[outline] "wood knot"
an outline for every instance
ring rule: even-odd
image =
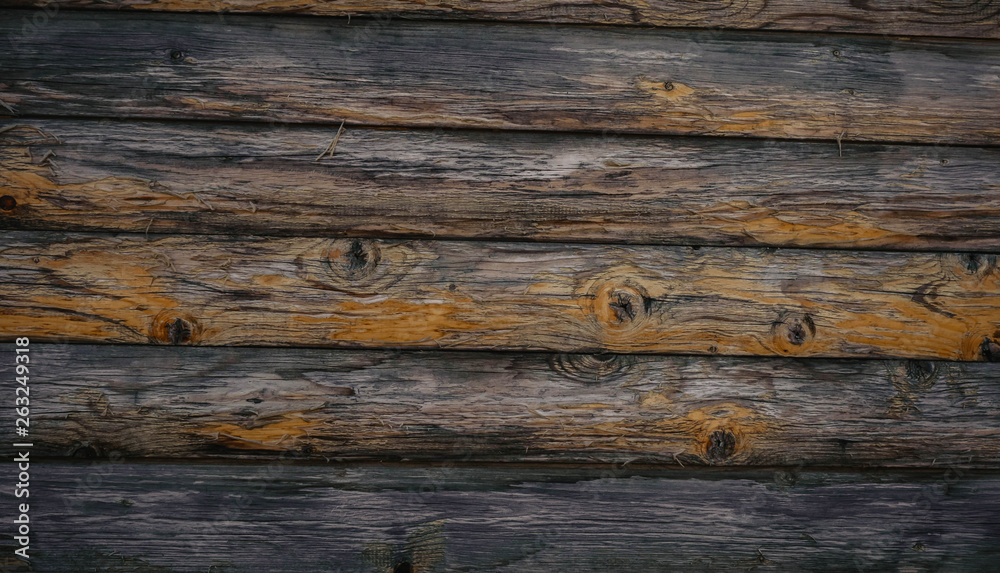
[[[724,461],[729,458],[736,452],[737,438],[730,430],[721,429],[713,432],[709,435],[705,447],[705,455],[708,460],[712,462],[719,462]]]
[[[358,293],[368,290],[376,290],[392,282],[388,269],[389,265],[385,263],[381,246],[378,241],[360,238],[336,239],[323,253],[323,263],[327,272],[332,279],[332,285],[339,290]]]
[[[200,338],[201,330],[199,322],[192,316],[188,314],[169,311],[163,311],[154,318],[151,330],[151,337],[156,341],[162,344],[179,345],[196,343]]]
[[[381,250],[377,242],[366,239],[355,238],[335,241],[326,254],[326,262],[334,273],[353,281],[360,281],[374,274],[381,260]]]
[[[417,263],[434,257],[429,253],[419,249],[419,243],[409,242],[385,241],[363,238],[343,238],[330,241],[323,240],[313,243],[296,257],[295,262],[299,276],[316,287],[339,291],[359,296],[368,296],[382,293],[407,275]]]
[[[0,209],[7,211],[11,211],[15,209],[17,205],[17,201],[13,196],[9,195],[3,195],[0,199]]]
[[[930,388],[938,377],[937,366],[933,361],[908,360],[904,363],[904,379],[913,386]]]
[[[816,326],[810,314],[783,311],[771,325],[770,331],[773,344],[781,352],[790,352],[798,349],[814,339],[816,334]]]
[[[634,328],[643,323],[649,315],[652,308],[653,301],[643,287],[628,280],[608,282],[600,285],[593,294],[593,313],[601,324],[612,329],[625,329]]]
[[[550,355],[549,362],[552,369],[567,378],[579,382],[593,384],[617,380],[629,376],[638,362],[638,358],[634,355],[612,354],[564,354]]]
[[[959,262],[963,270],[971,275],[984,276],[989,274],[997,268],[998,259],[997,255],[991,255],[976,253],[967,253],[959,256]]]
[[[1000,362],[1000,343],[997,342],[1000,340],[1000,330],[994,334],[995,338],[984,336],[980,347],[980,355],[983,361],[992,362]]]
[[[71,457],[88,459],[99,458],[102,454],[102,450],[98,445],[92,444],[88,441],[80,441],[74,443],[67,452],[67,456]]]
[[[897,362],[886,362],[888,376],[896,393],[889,400],[889,406],[886,412],[889,416],[899,419],[919,411],[917,404],[925,392],[929,391],[939,379],[941,375],[939,367],[934,361],[908,360],[901,363]]]

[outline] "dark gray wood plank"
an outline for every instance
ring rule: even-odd
[[[104,230],[161,233],[243,233],[310,236],[359,235],[592,242],[914,249],[997,250],[1000,238],[1000,149],[846,144],[841,155],[836,144],[701,138],[667,138],[436,130],[432,131],[351,129],[342,133],[333,156],[315,160],[331,142],[328,128],[140,122],[35,121],[7,124],[0,136],[0,193],[13,202],[0,212],[0,224],[8,228],[59,230]]]
[[[32,547],[39,571],[157,571],[390,572],[406,563],[420,572],[463,571],[537,572],[568,571],[991,571],[1000,557],[1000,483],[995,476],[945,469],[925,475],[820,473],[787,469],[759,473],[651,472],[608,467],[580,470],[495,467],[479,468],[387,466],[301,466],[279,463],[263,466],[170,465],[119,463],[88,465],[32,464]],[[7,508],[15,502],[9,488],[2,489],[0,501]]]
[[[857,467],[1000,468],[1000,364],[906,361],[868,361],[459,352],[332,351],[312,349],[194,348],[33,344],[31,348],[32,440],[39,455],[55,456],[201,459],[220,458],[274,459],[285,456],[316,460],[545,462],[699,465],[785,465]],[[14,409],[0,410],[0,425],[13,426]]]
[[[85,235],[14,231],[1,234],[0,263],[1,337],[30,336],[38,339],[128,343],[506,349],[847,357],[944,358],[954,360],[1000,360],[1000,267],[997,255],[669,247],[305,238],[223,237],[145,237],[141,235]]]
[[[224,13],[307,14],[333,16],[366,15],[383,18],[466,19],[553,23],[578,23],[683,27],[696,27],[888,34],[989,38],[1000,38],[1000,7],[990,0],[972,0],[943,2],[932,0],[884,0],[860,2],[847,0],[759,0],[734,2],[729,0],[701,0],[694,2],[683,0],[607,0],[599,2],[566,2],[562,0],[509,0],[502,2],[482,0],[453,0],[446,2],[431,0],[358,0],[350,2],[332,2],[320,0],[0,0],[0,6],[42,8],[47,16],[55,16],[60,8],[111,9]]]
[[[355,23],[304,18],[229,16],[222,25],[213,15],[67,12],[26,34],[20,21],[31,12],[7,11],[0,20],[0,45],[10,46],[10,56],[0,61],[0,98],[11,114],[104,117],[139,117],[303,121],[354,125],[467,127],[543,130],[615,130],[638,133],[989,144],[1000,141],[1000,44],[943,40],[896,40],[860,37],[591,28],[400,22]]]

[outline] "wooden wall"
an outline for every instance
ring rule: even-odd
[[[1000,5],[993,0],[635,1],[567,3],[556,0],[0,0],[0,340],[30,337],[32,562],[15,558],[16,539],[3,531],[0,569],[14,571],[386,572],[503,571],[994,571],[1000,561]],[[14,396],[14,344],[4,344],[4,394]],[[14,464],[4,464],[3,512],[14,512]],[[15,427],[15,411],[4,405],[0,425]]]

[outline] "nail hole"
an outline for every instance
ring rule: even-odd
[[[0,209],[7,211],[13,210],[17,205],[17,203],[14,197],[9,195],[5,195],[0,198]]]
[[[836,57],[840,57],[841,56],[841,52],[838,50],[834,49],[833,51],[832,49],[832,55]]]

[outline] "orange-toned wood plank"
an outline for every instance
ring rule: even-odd
[[[804,356],[885,356],[979,360],[1000,356],[1000,268],[995,255],[656,247],[575,246],[520,243],[371,241],[366,239],[97,236],[8,232],[0,245],[2,337],[31,336],[46,340],[184,343],[212,345],[291,345],[550,349],[564,351],[667,352]]]

